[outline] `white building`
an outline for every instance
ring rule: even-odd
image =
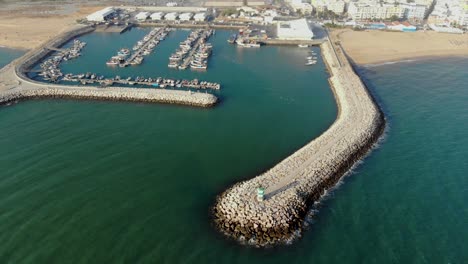
[[[389,23],[386,24],[387,28],[387,29],[395,31],[413,32],[416,31],[416,27],[412,25],[407,22],[403,22],[401,23],[397,21]]]
[[[405,9],[404,14],[404,18],[411,20],[418,20],[422,21],[425,17],[427,14],[428,8],[424,5],[420,5],[413,3],[409,3],[411,4],[401,4],[400,6],[404,8]]]
[[[147,19],[150,15],[150,13],[148,12],[139,12],[135,17],[135,19],[140,20],[138,21],[143,21]]]
[[[278,12],[276,10],[272,9],[267,9],[269,10],[265,10],[262,14],[263,16],[276,17],[278,16]]]
[[[95,12],[87,16],[87,19],[88,21],[101,22],[105,21],[108,17],[114,13],[116,11],[111,7],[107,7],[103,9]]]
[[[258,14],[260,12],[255,8],[253,8],[249,6],[242,6],[235,9],[240,12],[244,12],[244,13],[246,16],[250,16]]]
[[[164,15],[166,15],[162,12],[157,12],[155,13],[154,13],[149,17],[153,20],[162,20],[164,19]]]
[[[179,19],[179,20],[184,21],[188,21],[192,19],[194,15],[193,13],[187,12],[188,13],[184,13],[180,14]]]
[[[311,40],[314,35],[309,26],[305,18],[301,19],[289,21],[282,21],[277,23],[277,35],[279,39],[294,40]]]
[[[448,26],[440,26],[432,24],[429,24],[429,27],[433,30],[437,32],[447,33],[458,34],[463,34],[463,30],[457,29],[459,28],[455,28]]]
[[[330,3],[330,1],[324,0],[311,0],[311,4],[316,11],[317,12],[325,12],[327,9],[327,7]]]
[[[327,10],[331,11],[336,14],[338,15],[342,15],[344,13],[346,4],[344,1],[332,1],[331,3],[327,5]]]
[[[373,4],[358,2],[350,2],[348,9],[348,15],[354,20],[380,19],[389,19],[394,16],[398,18],[403,18],[405,13],[405,9],[399,5],[389,4]]]
[[[299,11],[305,14],[309,14],[313,12],[313,6],[309,3],[303,3],[302,0],[289,0],[289,2],[290,6],[294,9],[295,13]]]
[[[194,18],[195,21],[205,21],[206,19],[206,14],[203,12],[199,12],[201,13],[196,13],[193,18]]]
[[[178,13],[176,12],[173,12],[166,14],[165,17],[166,20],[177,20],[178,18]]]

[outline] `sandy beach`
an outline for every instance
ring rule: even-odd
[[[25,4],[17,4],[13,5],[3,5],[0,9],[0,46],[19,49],[33,49],[45,41],[56,35],[63,30],[68,27],[75,24],[77,19],[83,18],[87,15],[104,7],[103,6],[93,5],[75,5],[71,4],[61,5],[45,5],[31,4],[30,6]]]
[[[349,29],[341,29],[339,30],[333,30],[331,34],[336,42],[338,39],[345,50],[355,63],[363,65],[404,60],[431,57],[460,56],[468,56],[468,34],[461,35],[457,34],[438,33],[433,31],[404,32],[372,31],[356,31]]]

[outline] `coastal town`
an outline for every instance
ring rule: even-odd
[[[168,68],[181,72],[189,68],[199,74],[199,70],[207,72],[211,54],[216,52],[217,46],[209,43],[218,30],[229,30],[230,36],[221,43],[232,50],[263,51],[262,45],[280,46],[285,45],[304,54],[305,62],[302,67],[313,69],[320,58],[312,46],[321,48],[323,61],[329,70],[331,83],[337,103],[342,112],[333,127],[299,151],[302,155],[294,154],[278,165],[281,171],[276,177],[260,175],[220,194],[212,210],[216,228],[227,236],[239,241],[248,240],[252,245],[261,246],[283,243],[300,231],[306,208],[318,199],[323,191],[334,186],[343,174],[366,153],[371,150],[383,132],[385,121],[381,112],[355,73],[340,47],[334,44],[326,34],[317,39],[309,21],[305,18],[279,21],[272,27],[237,23],[233,25],[222,23],[212,25],[207,21],[203,24],[148,22],[151,13],[140,9],[107,7],[89,15],[73,28],[56,36],[39,48],[28,53],[1,72],[0,79],[17,79],[2,85],[7,88],[0,95],[0,103],[7,104],[20,100],[43,97],[168,103],[204,107],[215,107],[218,102],[219,94],[210,94],[206,90],[220,90],[222,84],[215,82],[163,77],[149,77],[137,76],[123,77],[119,75],[111,77],[92,72],[81,73],[63,72],[62,63],[72,65],[75,61],[84,60],[89,49],[97,45],[85,41],[83,35],[112,33],[116,37],[123,37],[134,28],[143,28],[144,36],[130,48],[122,48],[105,63],[107,67],[122,70],[148,66],[149,62],[143,62],[144,56],[158,55],[158,47],[173,37],[172,32],[186,27],[185,38],[170,56]],[[308,165],[311,159],[317,159],[321,162],[312,166],[322,166],[323,174],[317,175]],[[345,142],[340,141],[339,131],[354,131],[354,135]],[[271,201],[260,194],[255,198],[254,194],[264,188],[269,189],[267,196],[276,198]],[[327,154],[332,145],[343,150],[339,156]],[[317,143],[319,147],[319,158],[309,154]],[[196,15],[185,13],[180,16],[189,20]],[[267,35],[272,29],[276,29],[274,37]],[[169,17],[179,18],[177,13],[170,13]],[[282,213],[273,216],[275,209]],[[304,182],[291,187],[291,183]],[[160,12],[155,17],[164,17]],[[302,196],[292,195],[301,192]]]
[[[332,27],[349,27],[359,29],[374,29],[409,32],[419,30],[433,30],[437,32],[463,34],[468,28],[468,7],[464,0],[451,1],[447,0],[384,1],[366,0],[351,1],[337,0],[313,0],[309,3],[301,0],[284,1],[281,5],[270,5],[262,2],[246,5],[240,2],[221,2],[227,6],[217,7],[214,2],[212,7],[194,7],[173,5],[161,7],[152,6],[147,8],[143,6],[126,7],[122,9],[109,7],[87,16],[87,21],[97,23],[116,24],[127,23],[163,23],[176,26],[185,24],[201,25],[205,24],[214,26],[218,25],[245,26],[267,26],[276,25],[278,29],[288,27],[283,21],[294,21],[294,19],[307,18],[309,23],[313,22]],[[287,39],[288,37],[279,33],[277,37]],[[264,33],[263,37],[269,38],[276,37]]]
[[[23,52],[0,67],[0,106],[11,113],[24,105],[25,118],[48,124],[33,134],[30,144],[38,137],[41,143],[57,146],[75,146],[79,151],[71,153],[59,150],[30,158],[24,174],[36,175],[34,164],[57,159],[51,169],[36,170],[53,180],[40,190],[36,185],[41,179],[32,179],[27,188],[37,189],[48,197],[68,182],[59,177],[72,177],[71,200],[87,198],[71,206],[71,214],[60,220],[62,204],[52,206],[49,212],[61,235],[70,226],[81,231],[66,244],[81,243],[81,232],[92,241],[95,233],[112,228],[116,219],[122,219],[122,225],[97,238],[125,245],[130,238],[138,238],[135,247],[118,258],[140,261],[138,250],[150,251],[164,243],[176,248],[171,257],[180,261],[187,244],[194,242],[184,234],[191,231],[208,249],[192,255],[207,255],[213,245],[234,242],[225,247],[234,252],[239,244],[256,248],[282,247],[302,239],[319,211],[319,204],[332,197],[347,176],[368,160],[385,140],[391,126],[402,129],[395,116],[401,112],[387,110],[395,105],[382,102],[376,86],[386,83],[395,98],[402,91],[394,88],[404,67],[388,68],[390,78],[370,82],[374,67],[435,58],[468,58],[468,0],[244,0],[166,1],[137,0],[65,2],[61,6],[52,1],[23,4],[8,0],[0,0],[5,7],[0,14],[0,55],[17,48]],[[53,242],[60,248],[59,238],[49,238],[42,229],[54,233],[54,226],[41,229],[46,217],[39,212],[40,208],[30,218],[39,217],[39,241]],[[25,160],[20,154],[39,150],[22,148],[12,159],[11,164]],[[368,200],[374,190],[369,187],[352,202]],[[366,216],[366,208],[357,206],[350,209],[360,211],[358,218]],[[105,216],[106,221],[93,220],[98,210]],[[381,167],[365,180],[384,174]],[[71,191],[64,191],[56,199],[66,203],[71,202],[61,196]],[[7,136],[14,138],[16,133],[10,125]],[[17,198],[14,194],[4,199],[6,203]],[[71,176],[63,171],[75,165]],[[420,75],[426,77],[432,68],[428,67]],[[397,189],[405,183],[397,182],[390,188]],[[394,210],[380,204],[377,210]],[[70,158],[79,165],[67,163],[66,155]],[[410,134],[412,128],[405,127],[403,133]],[[152,235],[145,239],[138,240],[147,232]],[[154,261],[154,255],[149,254],[145,260]],[[371,218],[359,231],[366,230]],[[45,122],[38,116],[46,112]],[[94,259],[95,251],[85,258]],[[345,213],[350,205],[340,207]],[[14,152],[16,145],[5,149]],[[125,251],[116,246],[113,252]],[[61,135],[70,137],[55,141]],[[6,171],[16,177],[12,168]],[[61,103],[69,108],[61,111]],[[334,237],[328,243],[337,244]],[[103,166],[95,171],[92,166]]]

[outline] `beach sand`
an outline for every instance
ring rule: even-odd
[[[29,6],[25,4],[5,7],[0,8],[0,46],[19,49],[33,49],[50,38],[57,35],[60,32],[70,26],[76,24],[76,20],[84,17],[93,12],[103,8],[103,6],[91,5],[70,6],[50,5],[51,6],[33,4]]]
[[[405,32],[371,31],[356,31],[349,29],[341,29],[337,30],[332,30],[330,34],[335,41],[339,41],[349,56],[353,59],[355,63],[363,65],[398,61],[412,59],[431,57],[462,56],[468,56],[468,34],[457,34],[439,33],[432,31]]]

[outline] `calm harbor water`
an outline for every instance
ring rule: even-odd
[[[468,238],[468,211],[465,203],[468,199],[468,140],[466,136],[468,120],[467,59],[432,60],[365,68],[360,71],[388,117],[389,127],[385,140],[322,205],[309,230],[292,245],[268,249],[247,248],[223,238],[210,226],[208,210],[215,196],[231,183],[255,175],[274,164],[328,127],[336,116],[336,110],[323,67],[303,67],[303,52],[296,48],[267,47],[260,50],[239,50],[219,38],[213,40],[215,54],[206,73],[172,72],[167,69],[167,56],[161,59],[164,65],[154,69],[156,75],[175,74],[200,75],[223,84],[221,105],[209,110],[165,105],[53,100],[29,101],[0,109],[0,257],[0,262],[23,263],[362,263],[463,263],[468,257],[465,245]],[[88,62],[76,62],[90,65],[103,64],[102,59],[91,57]],[[88,35],[88,43],[99,36]],[[68,71],[78,70],[70,63]],[[115,42],[112,47],[123,45]]]
[[[17,58],[25,53],[25,51],[21,50],[12,49],[0,47],[0,68],[1,68],[10,62],[14,59]]]

